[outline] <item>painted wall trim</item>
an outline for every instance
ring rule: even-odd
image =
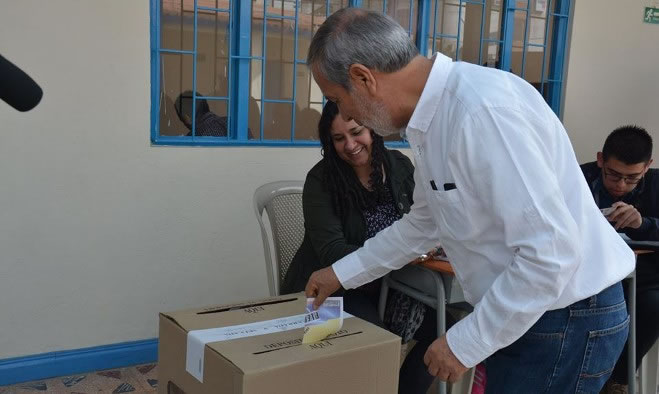
[[[71,350],[59,351],[5,359],[0,359],[0,386],[50,378],[54,377],[85,373],[100,370],[116,368],[153,362],[157,361],[158,338],[128,342]]]
[[[563,88],[561,93],[561,97],[559,111],[558,116],[562,123],[563,121],[566,95],[567,83],[569,68],[569,63],[573,26],[574,16],[576,4],[572,3],[569,11],[568,22],[568,30],[566,39],[566,43],[564,55],[564,63],[562,80],[563,82]]]

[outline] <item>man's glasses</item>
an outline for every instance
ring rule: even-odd
[[[625,176],[615,173],[610,172],[606,169],[603,171],[606,178],[607,179],[613,182],[618,182],[621,180],[623,180],[625,184],[631,185],[635,185],[639,183],[643,178],[643,176],[634,175],[632,176]]]

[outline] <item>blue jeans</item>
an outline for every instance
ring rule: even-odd
[[[627,339],[629,327],[629,320],[621,284],[617,283],[596,295],[577,302],[565,308],[546,312],[522,337],[508,347],[499,350],[486,360],[487,385],[485,390],[487,394],[510,393],[598,393],[608,379]]]

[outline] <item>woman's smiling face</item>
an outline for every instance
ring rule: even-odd
[[[369,166],[371,160],[372,138],[370,130],[364,126],[358,124],[353,120],[345,122],[339,114],[332,122],[331,136],[334,147],[339,157],[354,168]]]

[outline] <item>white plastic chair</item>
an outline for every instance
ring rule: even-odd
[[[278,181],[265,184],[256,189],[253,198],[254,209],[260,226],[263,243],[269,290],[271,296],[279,295],[281,283],[295,254],[303,241],[304,233],[304,221],[302,203],[303,181]],[[267,212],[270,227],[271,239],[263,219],[263,210]],[[271,241],[273,246],[271,251]]]

